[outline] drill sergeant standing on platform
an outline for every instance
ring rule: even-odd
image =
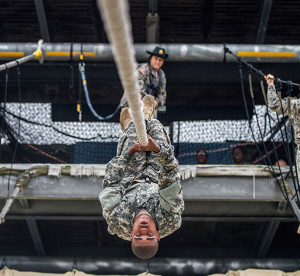
[[[110,234],[115,234],[121,238],[130,241],[133,253],[139,258],[146,259],[153,257],[156,253],[158,249],[158,241],[178,229],[181,225],[181,215],[184,209],[178,162],[174,156],[174,149],[167,134],[159,121],[151,118],[155,109],[154,97],[147,95],[143,99],[143,109],[148,137],[148,144],[143,147],[137,141],[137,134],[128,107],[122,109],[120,117],[120,122],[123,132],[119,140],[117,150],[117,156],[112,159],[107,165],[105,175],[103,182],[103,190],[99,196],[102,207],[104,217],[108,225],[108,230]]]
[[[289,115],[289,111],[293,118],[294,136],[296,147],[296,161],[297,167],[298,177],[300,177],[300,99],[296,98],[291,98],[290,101],[290,112],[289,110],[289,106],[288,99],[286,98],[280,99],[276,91],[276,89],[274,83],[274,76],[270,74],[264,77],[267,82],[268,86],[268,92],[267,96],[268,100],[268,106],[275,112],[279,114]]]
[[[150,56],[149,61],[145,63],[139,64],[137,69],[138,73],[138,80],[140,91],[142,98],[148,94],[153,96],[155,101],[155,108],[162,105],[165,105],[167,95],[166,90],[166,77],[164,71],[160,68],[164,65],[164,60],[168,58],[168,54],[166,53],[164,48],[159,47],[155,47],[154,52],[146,51]],[[120,106],[124,107],[128,106],[127,100],[124,93],[121,99]]]

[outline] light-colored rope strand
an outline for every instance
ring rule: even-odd
[[[137,64],[135,57],[135,51],[133,45],[133,41],[129,13],[128,1],[124,0],[98,0],[98,4],[104,24],[108,38],[112,46],[114,57],[118,70],[122,85],[126,95],[139,141],[142,146],[146,146],[148,142],[145,123],[137,78],[137,74],[136,70]]]

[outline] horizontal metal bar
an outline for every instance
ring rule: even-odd
[[[266,45],[244,44],[227,44],[226,47],[237,56],[239,52],[251,52],[251,56],[246,56],[242,58],[244,61],[255,62],[285,62],[296,63],[300,61],[300,45]],[[224,62],[224,44],[160,44],[165,48],[169,55],[167,61],[174,62]],[[110,44],[73,43],[73,61],[80,61],[80,54],[83,53],[84,57],[84,61],[113,61],[113,52]],[[44,61],[70,61],[71,43],[44,43],[42,47]],[[14,57],[4,53],[13,52],[22,52],[25,56],[31,54],[37,48],[37,43],[0,43],[0,60],[8,60]],[[145,52],[153,50],[156,44],[134,44],[137,61],[146,61],[150,56]],[[236,58],[229,54],[226,54],[226,62],[236,62]]]
[[[253,177],[209,176],[211,177],[195,177],[181,182],[183,189],[183,193],[185,200],[229,200],[234,201],[238,200],[247,201],[269,201],[278,202],[284,199],[279,187],[272,178],[256,177],[254,180]],[[42,176],[31,179],[23,191],[18,194],[17,199],[40,200],[54,199],[63,200],[98,200],[98,196],[102,189],[102,185],[103,177],[97,177],[95,176],[78,178],[64,175],[58,178],[50,176]],[[0,199],[6,199],[7,180],[8,176],[0,176]],[[11,176],[10,187],[13,190],[16,179],[16,176]],[[291,183],[290,177],[287,182]],[[255,180],[255,185],[252,184]]]
[[[0,71],[2,71],[8,68],[11,68],[17,66],[18,64],[22,64],[29,61],[34,59],[35,57],[35,55],[33,54],[26,56],[14,61],[9,62],[5,64],[0,65]]]
[[[119,258],[115,259],[103,258],[86,258],[56,257],[41,257],[19,256],[0,256],[0,262],[4,263],[8,268],[23,271],[31,271],[51,273],[64,273],[68,271],[72,271],[75,266],[77,270],[87,273],[100,274],[122,274],[126,271],[126,274],[137,274],[145,271],[147,266],[150,273],[168,275],[208,275],[214,273],[225,273],[229,270],[242,270],[250,267],[253,269],[276,269],[286,271],[295,271],[299,269],[299,259],[295,258],[287,259],[272,258],[240,259],[227,258],[221,259],[210,258],[202,259],[157,258],[153,259],[149,262],[142,261],[135,258]]]
[[[205,217],[201,216],[189,217],[183,216],[182,219],[185,222],[199,222],[197,221],[206,222],[274,222],[294,222],[298,219],[294,217],[223,217],[225,216],[217,217]],[[27,215],[21,214],[23,215],[7,215],[5,220],[25,220],[29,219],[40,220],[60,220],[91,221],[104,221],[104,218],[101,216],[93,216],[89,215],[85,216],[71,215]]]

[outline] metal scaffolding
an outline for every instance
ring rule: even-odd
[[[71,53],[74,61],[79,61],[82,52],[85,61],[113,61],[113,53],[111,45],[107,44],[73,43],[44,43],[42,47],[44,61],[69,61]],[[228,44],[225,46],[232,52],[246,61],[253,62],[278,62],[283,63],[285,62],[296,63],[300,61],[300,45],[282,45]],[[160,44],[165,48],[169,55],[168,62],[224,62],[224,44]],[[30,55],[37,47],[37,43],[0,43],[0,60],[11,60],[15,58]],[[137,60],[147,60],[148,58],[146,51],[152,50],[157,44],[135,44],[134,46]],[[236,62],[236,58],[230,55],[226,55],[226,62]]]

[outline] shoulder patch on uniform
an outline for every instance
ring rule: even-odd
[[[141,74],[144,75],[146,74],[146,72],[144,68],[140,68],[138,69]]]

